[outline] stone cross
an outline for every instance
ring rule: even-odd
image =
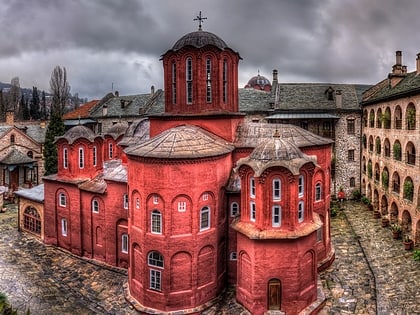
[[[202,30],[202,24],[203,20],[207,19],[207,17],[202,17],[202,15],[201,11],[200,11],[198,16],[194,19],[192,20],[197,21],[198,19],[199,23],[199,30]]]

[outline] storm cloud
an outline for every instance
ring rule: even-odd
[[[218,35],[243,58],[239,66],[239,83],[241,87],[253,76],[259,72],[270,80],[273,68],[278,70],[280,82],[321,82],[374,84],[385,77],[395,62],[395,50],[402,50],[404,63],[410,71],[414,70],[416,54],[420,52],[420,19],[416,16],[420,9],[420,3],[415,0],[267,0],[260,1],[248,0],[176,0],[126,0],[122,1],[106,0],[6,0],[0,12],[0,81],[9,82],[15,76],[19,76],[21,86],[28,87],[36,86],[40,89],[48,91],[51,72],[56,65],[66,66],[72,93],[89,98],[100,98],[113,89],[123,94],[146,93],[153,84],[157,88],[163,88],[163,71],[160,57],[184,34],[197,30],[197,21],[193,21],[200,11],[207,19],[203,21],[203,29]]]

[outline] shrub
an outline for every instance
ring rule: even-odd
[[[420,261],[420,250],[418,249],[416,250],[414,250],[413,255],[413,259],[416,261]]]

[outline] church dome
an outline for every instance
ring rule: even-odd
[[[66,139],[69,143],[73,143],[76,140],[80,138],[84,138],[91,142],[95,139],[96,136],[92,130],[86,127],[81,125],[76,125],[78,126],[73,127],[66,132],[63,136],[58,138],[57,140],[62,138]]]
[[[124,135],[128,128],[128,123],[126,122],[119,122],[110,127],[105,134],[110,135],[115,139],[122,135]]]
[[[228,47],[226,43],[222,39],[216,35],[212,33],[200,30],[193,32],[189,33],[180,38],[174,45],[172,49],[174,52],[183,48],[183,47],[190,46],[197,48],[201,48],[208,45],[217,47],[218,49],[223,50]]]
[[[305,156],[299,148],[295,145],[288,141],[277,136],[273,136],[272,138],[265,141],[260,144],[255,148],[250,156],[250,160],[254,160],[267,162],[270,161],[288,161],[299,158],[304,158]]]
[[[271,90],[271,84],[269,80],[265,77],[258,74],[258,75],[251,78],[246,85],[245,88],[255,88],[259,89],[264,90],[266,86],[269,86]]]

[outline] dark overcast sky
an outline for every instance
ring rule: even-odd
[[[403,63],[408,66],[408,71],[414,71],[416,54],[420,52],[420,1],[414,0],[186,0],[1,0],[0,21],[0,81],[9,83],[13,77],[18,76],[22,87],[36,86],[40,89],[48,91],[51,72],[56,65],[66,66],[72,93],[89,98],[101,98],[111,90],[112,86],[123,95],[149,92],[151,84],[158,88],[163,88],[163,69],[159,58],[182,36],[197,29],[197,22],[192,21],[200,11],[208,19],[203,22],[203,30],[217,34],[234,50],[239,52],[243,59],[239,65],[239,83],[241,87],[259,71],[271,81],[272,69],[278,69],[280,82],[377,83],[390,72],[395,60],[395,50],[403,50]]]

